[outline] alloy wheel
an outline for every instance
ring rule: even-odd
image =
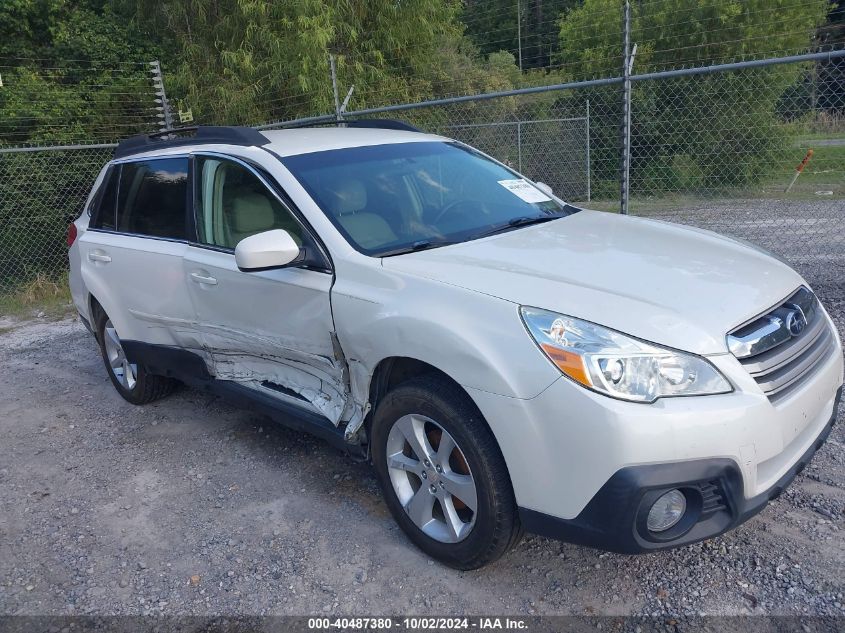
[[[104,327],[104,345],[110,369],[113,374],[120,384],[126,389],[130,391],[134,388],[137,380],[137,365],[129,362],[126,356],[119,338],[111,321],[107,320]]]
[[[386,448],[388,473],[395,493],[408,516],[423,533],[442,543],[457,543],[466,538],[472,530],[475,522],[477,506],[476,484],[464,454],[452,436],[434,420],[423,415],[410,414],[401,417],[393,425],[388,435]]]

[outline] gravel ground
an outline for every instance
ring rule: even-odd
[[[391,520],[370,470],[307,435],[292,432],[198,391],[183,389],[168,399],[139,408],[121,401],[108,381],[93,339],[76,320],[24,323],[0,335],[0,614],[366,614],[439,613],[673,615],[754,613],[844,615],[845,427],[840,423],[814,461],[779,500],[731,534],[682,549],[640,557],[615,556],[530,535],[504,559],[478,572],[460,573],[433,563],[414,548]],[[840,328],[845,322],[842,301],[836,309]]]

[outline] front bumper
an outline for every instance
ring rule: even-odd
[[[777,498],[796,476],[803,470],[826,439],[834,425],[842,392],[841,386],[834,399],[832,416],[809,447],[771,487],[751,498],[745,498],[742,474],[735,461],[728,459],[710,459],[626,467],[616,472],[574,519],[563,519],[525,508],[520,508],[520,517],[526,531],[574,543],[616,552],[631,554],[682,546],[721,534],[741,524],[762,510],[770,500]],[[681,489],[687,497],[687,512],[678,524],[664,533],[652,534],[645,527],[646,516],[651,505],[662,493],[675,488]]]

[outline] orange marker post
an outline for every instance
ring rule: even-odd
[[[809,148],[804,158],[801,162],[796,168],[796,172],[791,181],[789,185],[785,190],[785,193],[788,193],[794,185],[800,175],[810,160],[813,155],[814,150]]]

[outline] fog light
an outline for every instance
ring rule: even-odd
[[[683,493],[679,489],[674,489],[662,495],[652,506],[649,512],[647,520],[647,528],[653,532],[661,532],[667,530],[677,524],[684,514],[686,507],[686,499]]]

